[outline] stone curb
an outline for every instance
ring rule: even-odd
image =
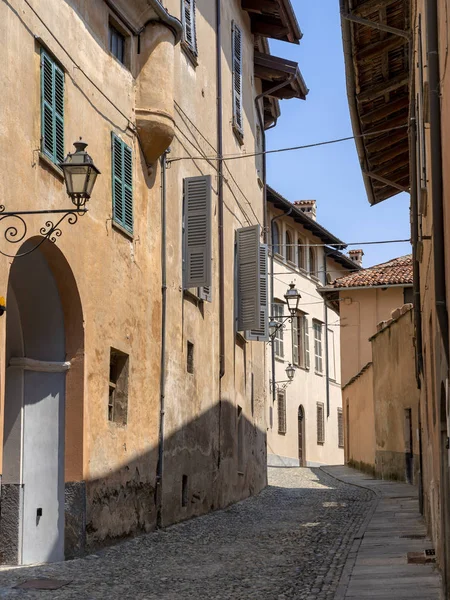
[[[382,495],[380,491],[364,485],[350,482],[344,480],[328,471],[325,467],[320,467],[326,474],[338,481],[350,485],[371,491],[375,495],[366,517],[357,532],[348,555],[339,581],[334,600],[345,600],[346,593],[348,588],[349,582],[364,535],[369,523],[373,516],[377,508]]]

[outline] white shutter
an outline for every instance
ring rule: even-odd
[[[237,327],[238,331],[245,331],[260,328],[261,291],[260,270],[260,224],[236,230],[237,248]]]
[[[260,261],[260,320],[259,327],[246,332],[246,339],[252,341],[269,342],[268,313],[268,246],[264,244],[261,244],[259,249]]]
[[[243,99],[242,95],[243,77],[242,50],[242,33],[239,27],[233,21],[232,28],[232,61],[233,83],[233,125],[243,136]]]
[[[293,364],[298,366],[300,365],[299,356],[299,321],[300,317],[296,316],[292,319],[292,354]]]
[[[309,330],[309,325],[307,317],[303,317],[304,321],[304,338],[305,360],[305,368],[308,369],[310,368],[310,351]]]
[[[211,202],[211,176],[201,176],[184,179],[184,280],[183,285],[184,289],[212,285],[212,251]]]

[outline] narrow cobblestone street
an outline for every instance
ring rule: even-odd
[[[83,559],[50,565],[2,570],[0,574],[0,598],[81,599],[116,598],[184,600],[191,599],[286,599],[291,598],[313,600],[333,599],[354,535],[370,510],[374,500],[373,492],[340,482],[319,469],[269,469],[269,487],[259,495],[224,510],[128,541]],[[56,591],[40,591],[13,589],[15,585],[31,579],[43,577],[70,580],[70,584]]]

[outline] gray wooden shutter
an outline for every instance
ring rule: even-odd
[[[243,78],[242,33],[239,27],[233,21],[232,26],[232,48],[233,96],[233,125],[243,136]]]
[[[305,368],[308,369],[310,368],[310,351],[309,330],[309,326],[307,317],[303,317],[304,323],[304,337],[305,359]]]
[[[198,297],[203,300],[208,302],[212,302],[212,286],[203,286],[198,288]]]
[[[237,327],[238,331],[245,331],[260,328],[261,293],[260,270],[260,224],[236,230],[237,248],[237,297],[238,302]]]
[[[297,365],[301,364],[299,362],[299,321],[300,317],[296,316],[292,319],[292,330],[293,364]]]
[[[261,244],[259,249],[260,263],[260,318],[259,327],[246,332],[246,339],[255,341],[268,342],[269,340],[268,316],[268,245]]]
[[[182,19],[184,31],[184,40],[190,48],[197,57],[196,21],[195,4],[195,0],[182,0]]]
[[[199,287],[207,287],[212,285],[212,238],[211,215],[211,176],[184,178],[184,280],[183,285],[184,289]]]
[[[133,170],[132,149],[128,146],[118,137],[112,132],[112,184],[113,206],[113,221],[126,229],[129,233],[133,233]]]
[[[51,160],[57,164],[64,160],[64,73],[51,56],[43,50],[41,52],[41,126],[42,150]]]

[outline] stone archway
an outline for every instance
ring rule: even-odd
[[[4,563],[27,564],[64,560],[65,554],[65,529],[71,525],[70,515],[75,509],[71,506],[66,520],[66,482],[83,482],[83,412],[84,340],[81,304],[74,277],[68,264],[60,250],[49,242],[45,242],[39,249],[26,256],[14,259],[9,275],[7,303],[2,486],[2,516],[0,524],[0,540]],[[36,240],[29,240],[18,252],[25,250]],[[81,513],[77,518],[78,528],[84,523]],[[80,506],[84,507],[84,497],[80,497]],[[84,532],[80,530],[78,536],[83,540]]]

